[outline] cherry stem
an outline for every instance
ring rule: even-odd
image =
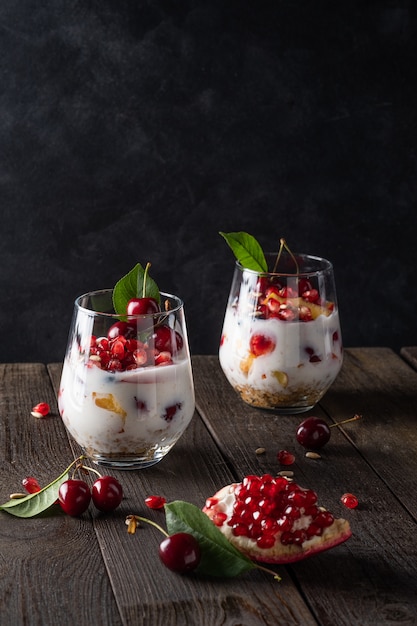
[[[255,567],[260,570],[265,572],[274,577],[273,578],[279,582],[283,579],[277,573],[270,569],[265,567],[258,564],[256,564]]]
[[[142,293],[142,297],[145,298],[146,294],[146,285],[148,273],[151,266],[151,263],[148,262],[146,265],[144,273],[143,284]]]
[[[135,515],[134,518],[138,521],[144,522],[157,528],[161,533],[165,535],[165,537],[169,537],[169,534],[158,524],[150,519]]]
[[[299,274],[299,268],[298,263],[296,259],[291,250],[287,244],[284,238],[280,238],[280,246],[279,251],[277,255],[272,273],[276,273],[281,256],[284,249],[288,252],[294,262],[294,263],[296,267],[296,274]]]
[[[329,426],[330,428],[341,425],[347,423],[351,422],[356,421],[359,419],[361,419],[361,415],[357,414],[356,413],[353,417],[349,418],[337,423],[332,424]]]
[[[94,473],[99,477],[101,478],[102,476],[98,470],[94,468],[87,466],[81,463],[80,465],[76,466],[75,470],[82,470],[87,473],[87,471],[89,471]]]

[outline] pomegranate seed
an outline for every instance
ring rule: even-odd
[[[302,295],[306,292],[310,291],[312,290],[312,286],[309,280],[305,278],[300,278],[298,286],[299,294]]]
[[[295,319],[296,315],[293,309],[280,307],[281,308],[278,315],[279,318],[285,321],[291,321]]]
[[[171,422],[177,412],[177,410],[180,410],[182,405],[181,403],[177,403],[177,404],[165,408],[165,412],[163,416],[162,417],[165,421],[170,422]]]
[[[314,519],[314,523],[320,527],[323,528],[330,526],[333,523],[334,519],[333,515],[330,512],[326,511],[320,511]]]
[[[232,531],[233,535],[238,536],[247,536],[248,531],[247,526],[241,523],[237,523],[239,524],[234,524],[232,527]]]
[[[133,355],[134,362],[139,366],[145,365],[147,361],[148,358],[146,350],[143,349],[143,348],[139,348],[134,351],[132,357]]]
[[[319,292],[315,289],[309,289],[311,290],[306,290],[302,295],[303,299],[309,302],[316,302],[319,298]]]
[[[102,349],[103,350],[108,350],[109,346],[109,342],[107,338],[105,337],[101,337],[99,338],[98,338],[96,343],[97,347]]]
[[[154,358],[155,360],[155,365],[164,365],[171,364],[172,362],[172,357],[170,352],[168,351],[163,351],[158,354],[156,354]]]
[[[288,495],[288,502],[291,502],[294,506],[299,507],[304,506],[306,502],[306,496],[304,492],[302,491],[294,491]]]
[[[310,489],[308,489],[304,491],[305,497],[305,506],[309,506],[310,507],[316,503],[318,499],[317,493]]]
[[[284,512],[285,514],[288,518],[293,520],[298,519],[301,517],[301,513],[299,508],[295,506],[290,505],[288,506],[287,506]]]
[[[319,536],[323,533],[323,529],[313,522],[310,525],[306,530],[307,538],[311,538],[314,536]]]
[[[125,349],[124,344],[121,340],[117,340],[112,344],[111,349],[111,355],[118,359],[122,359],[124,357],[125,353]]]
[[[260,334],[256,334],[251,336],[249,344],[251,353],[257,356],[265,355],[271,352],[275,349],[275,342],[270,338]]]
[[[134,397],[136,404],[138,410],[141,411],[147,410],[147,407],[145,402],[139,398],[138,399],[135,395]]]
[[[166,503],[166,499],[162,496],[155,495],[151,495],[146,498],[145,501],[146,506],[151,509],[162,509]]]
[[[307,540],[307,533],[303,530],[295,530],[292,534],[293,543],[296,545],[302,545],[303,542]]]
[[[350,493],[346,493],[342,495],[341,500],[341,501],[344,505],[345,506],[350,509],[353,509],[357,507],[359,503],[358,499],[354,494]]]
[[[212,520],[216,526],[221,527],[226,520],[227,518],[227,514],[222,512],[218,512],[213,516]]]
[[[38,418],[46,417],[50,412],[50,408],[49,404],[45,402],[41,402],[36,405],[32,408],[31,415]]]
[[[282,532],[285,532],[291,530],[293,522],[289,517],[284,516],[277,520],[277,524],[279,528]]]
[[[284,545],[289,545],[293,543],[292,534],[291,532],[287,531],[285,532],[283,532],[280,538],[281,543]]]
[[[302,321],[306,321],[304,322],[310,321],[313,319],[311,311],[307,306],[301,306],[299,310],[299,319]]]
[[[295,455],[286,450],[280,450],[277,455],[277,459],[280,464],[283,465],[292,465],[295,461]]]
[[[36,478],[29,476],[22,479],[22,484],[28,492],[29,493],[35,493],[40,492],[41,488]]]
[[[304,513],[306,514],[304,515],[309,515],[314,518],[319,512],[319,508],[314,504],[313,505],[305,507]]]
[[[206,508],[210,508],[218,504],[218,499],[213,497],[206,499],[205,506]]]
[[[265,534],[258,538],[256,542],[258,547],[264,549],[268,549],[274,546],[275,542],[275,535]]]

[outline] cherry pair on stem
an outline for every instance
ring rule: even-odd
[[[60,486],[58,496],[59,502],[64,512],[71,516],[78,516],[85,512],[92,500],[97,509],[103,512],[109,512],[115,510],[121,502],[123,497],[123,490],[121,485],[117,479],[108,475],[102,476],[96,469],[83,465],[81,462],[76,465],[74,472],[78,470],[86,473],[90,471],[98,475],[91,489],[87,483],[83,480],[75,477],[70,478]]]

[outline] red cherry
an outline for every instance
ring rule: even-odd
[[[145,297],[141,298],[133,298],[128,302],[126,311],[128,315],[134,316],[135,315],[143,315],[156,313],[160,312],[160,308],[157,301],[153,298],[149,297]]]
[[[128,339],[131,338],[136,337],[137,333],[137,326],[134,320],[128,322],[122,321],[117,322],[112,325],[109,329],[107,335],[108,339],[111,340],[116,338],[122,336]]]
[[[296,439],[303,447],[315,450],[321,448],[329,441],[331,432],[327,423],[322,418],[311,416],[301,422],[298,427],[296,433]]]
[[[185,573],[194,570],[200,562],[201,556],[201,550],[198,542],[194,536],[188,533],[181,532],[172,535],[164,539],[159,546],[159,555],[161,560],[166,567],[171,570],[178,573]]]
[[[100,511],[107,512],[115,510],[121,502],[123,497],[123,490],[121,484],[113,476],[102,476],[95,481],[92,488],[92,499],[94,504]]]
[[[59,491],[59,502],[63,510],[70,516],[79,516],[87,510],[91,499],[91,492],[89,487],[85,481],[78,479],[70,479],[61,484]]]
[[[183,344],[182,338],[177,331],[172,330],[169,326],[164,325],[156,328],[153,336],[154,342],[154,347],[160,352],[169,352],[172,354],[174,354],[182,348]]]

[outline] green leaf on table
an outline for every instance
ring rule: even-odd
[[[69,479],[68,469],[65,472],[38,492],[26,496],[18,499],[12,499],[0,506],[0,510],[3,510],[8,513],[21,518],[29,518],[40,514],[53,505],[57,501],[59,489],[62,483]]]
[[[183,501],[175,501],[165,505],[166,522],[169,535],[179,532],[184,532],[192,534],[200,544],[202,554],[200,563],[196,571],[201,574],[222,577],[233,577],[253,569],[258,566],[233,546],[203,511],[194,505]]]
[[[132,270],[118,281],[113,290],[113,305],[116,313],[121,316],[126,315],[126,308],[129,300],[133,298],[150,297],[154,298],[159,304],[160,300],[160,293],[157,285],[154,280],[150,277],[148,271],[149,265],[144,269],[139,262]]]
[[[251,235],[245,232],[234,232],[228,233],[220,232],[219,234],[224,238],[234,254],[239,263],[245,268],[258,272],[268,272],[268,267],[263,250],[257,240]]]

